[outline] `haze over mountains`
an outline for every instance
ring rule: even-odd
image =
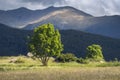
[[[54,24],[56,28],[63,30],[70,29],[78,30],[87,32],[101,35],[115,38],[119,38],[120,40],[120,16],[111,16],[95,17],[83,12],[72,7],[67,6],[65,7],[54,7],[52,6],[46,9],[40,10],[30,10],[26,8],[23,7],[18,9],[5,11],[0,11],[0,23],[2,23],[11,26],[15,28],[21,28],[27,30],[31,30],[38,26],[42,24],[47,23],[49,22]]]
[[[31,35],[33,29],[38,26],[45,23],[53,23],[55,26],[55,28],[59,29],[61,34],[63,44],[65,49],[64,52],[71,52],[75,54],[76,56],[80,57],[84,57],[86,52],[85,51],[86,47],[92,44],[98,44],[102,46],[103,48],[103,53],[105,57],[106,60],[114,60],[112,59],[117,58],[120,60],[120,16],[117,15],[113,16],[109,16],[95,17],[84,12],[68,6],[64,7],[54,7],[52,6],[48,8],[41,10],[30,10],[24,7],[13,10],[10,10],[6,11],[0,10],[0,55],[4,56],[8,55],[7,56],[23,54],[27,54],[27,36],[30,35]],[[98,34],[100,35],[95,35]],[[102,35],[104,36],[99,36]]]

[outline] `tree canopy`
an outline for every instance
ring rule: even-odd
[[[63,45],[61,41],[61,36],[59,32],[59,31],[54,29],[54,25],[50,23],[46,24],[45,24],[38,27],[34,29],[33,35],[30,37],[29,46],[29,50],[34,56],[40,60],[43,64],[44,65],[46,66],[50,57],[53,56],[55,56],[60,55],[60,54],[63,49]]]
[[[87,47],[87,56],[85,57],[90,58],[94,60],[98,60],[97,61],[103,60],[102,47],[101,46],[96,44],[93,44]]]

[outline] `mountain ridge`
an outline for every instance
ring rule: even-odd
[[[92,16],[90,15],[85,13],[74,8],[66,6],[67,7],[49,7],[45,9],[41,10],[30,10],[26,8],[22,7],[23,8],[13,9],[15,10],[2,11],[2,13],[0,13],[0,19],[1,17],[0,21],[1,19],[0,23],[6,24],[13,27],[18,28],[16,27],[20,28],[18,27],[22,25],[26,23],[30,24],[28,22],[31,22],[38,19],[39,18],[41,18],[41,16],[45,15],[52,12],[56,10],[69,9],[74,10],[82,14],[85,14],[85,16]],[[4,19],[5,16],[5,20],[2,20],[6,22],[2,22],[1,23],[2,19]],[[12,21],[14,22],[10,23],[8,22],[12,20]],[[23,19],[20,18],[24,17],[23,18]],[[23,22],[20,21],[24,20],[23,21]],[[18,24],[17,22],[18,20]],[[27,21],[26,20],[27,18]]]
[[[52,7],[54,6],[41,10],[31,10],[24,8],[19,8],[14,10],[7,11],[0,11],[0,23],[2,23],[15,28],[28,30],[32,30],[36,27],[43,24],[47,23],[51,23],[55,25],[55,29],[56,28],[60,30],[70,30],[68,29],[78,30],[95,34],[97,34],[114,38],[116,38],[120,39],[120,21],[120,17],[119,15],[113,16],[109,16],[95,17],[88,14],[84,12],[79,10],[72,7],[67,6],[65,7]]]

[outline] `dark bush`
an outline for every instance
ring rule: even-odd
[[[89,60],[88,59],[78,58],[76,61],[76,62],[84,64],[88,64],[89,62]]]
[[[60,62],[70,62],[78,60],[77,59],[77,58],[74,54],[70,53],[65,53],[67,54],[62,54],[55,59],[55,61]]]

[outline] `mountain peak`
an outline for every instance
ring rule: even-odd
[[[75,8],[70,6],[64,6],[60,7],[50,6],[47,8],[45,9],[48,10],[68,10],[72,12],[74,12],[80,14],[84,16],[88,16],[91,17],[93,16],[89,14]]]
[[[45,9],[46,10],[56,10],[57,8],[58,7],[50,6]]]
[[[82,15],[91,17],[93,16],[89,14],[82,11],[83,10],[78,10],[78,9],[70,6],[66,6],[61,8],[66,9],[72,10],[72,11]]]
[[[17,9],[21,10],[30,10],[28,8],[24,7],[21,7]]]
[[[10,10],[7,11],[32,11],[30,9],[23,7],[21,7],[16,9]]]
[[[75,8],[68,6],[57,7],[55,6],[50,6],[47,8],[45,9],[75,9]]]
[[[47,7],[50,8],[55,8],[57,7],[51,6]]]

